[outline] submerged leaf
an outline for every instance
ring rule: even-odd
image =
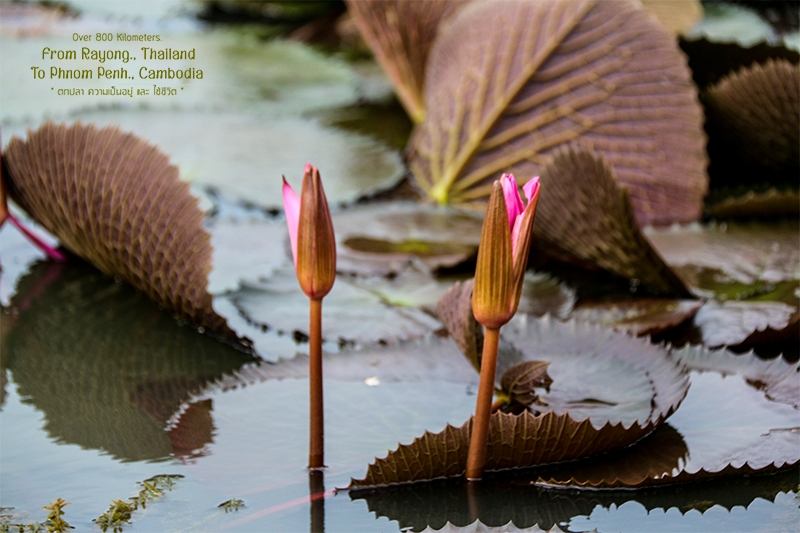
[[[684,60],[671,36],[642,9],[631,2],[578,0],[567,2],[529,2],[473,3],[463,8],[442,31],[431,52],[425,85],[427,116],[414,135],[410,147],[410,165],[418,185],[435,201],[463,203],[483,199],[489,195],[491,181],[501,172],[512,172],[520,177],[541,174],[554,149],[576,141],[606,158],[622,184],[629,190],[636,218],[641,224],[693,220],[699,217],[706,184],[702,115]]]
[[[629,445],[653,430],[678,407],[688,387],[686,372],[661,347],[599,327],[574,323],[564,324],[549,320],[529,320],[516,318],[504,328],[519,348],[535,354],[531,359],[548,363],[547,373],[553,380],[538,396],[537,415],[526,411],[518,415],[495,412],[490,419],[487,470],[503,470],[574,460],[603,453]],[[463,475],[471,427],[471,420],[460,427],[447,426],[441,433],[427,433],[410,444],[404,444],[369,466],[365,479],[351,481],[350,488],[355,489],[414,482]],[[509,356],[509,350],[501,350],[499,374],[520,362]],[[589,382],[584,378],[587,374],[593,376]]]
[[[399,98],[409,115],[417,122],[421,122],[425,114],[423,91],[425,71],[429,53],[441,24],[465,4],[467,0],[417,0],[413,1],[393,0],[348,0],[348,9],[358,29],[392,83]]]
[[[9,193],[13,199],[67,247],[109,275],[122,278],[163,306],[209,329],[226,334],[231,333],[223,319],[213,311],[207,287],[212,251],[207,232],[203,228],[203,214],[185,184],[178,179],[178,171],[161,151],[136,136],[111,128],[77,125],[69,126],[48,124],[28,135],[27,140],[12,139],[4,155],[9,172]]]
[[[626,279],[633,280],[644,290],[652,293],[685,296],[688,292],[681,280],[676,276],[642,234],[636,222],[626,190],[619,185],[611,168],[600,158],[590,151],[578,149],[565,149],[557,152],[543,171],[541,196],[538,208],[536,231],[537,243],[548,253],[565,262],[575,263],[590,269],[602,269]]]
[[[393,202],[357,206],[337,213],[335,227],[338,254],[337,267],[341,272],[367,274],[392,274],[404,269],[411,263],[420,264],[429,269],[452,267],[475,255],[478,247],[482,222],[480,217],[470,212],[409,202]]]

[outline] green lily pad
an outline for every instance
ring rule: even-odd
[[[383,202],[351,207],[335,215],[334,226],[337,239],[337,270],[349,273],[372,274],[383,274],[396,273],[410,264],[417,264],[427,269],[451,267],[463,262],[476,254],[480,238],[482,219],[474,213],[456,209],[409,202]]]
[[[194,184],[212,188],[229,199],[268,209],[282,209],[281,175],[296,182],[309,158],[321,171],[328,200],[333,204],[349,202],[395,185],[403,175],[403,166],[399,154],[369,138],[325,127],[312,120],[291,117],[277,118],[253,110],[247,114],[228,112],[193,113],[174,111],[119,110],[81,113],[79,119],[101,125],[115,125],[126,131],[131,131],[160,147],[179,168],[181,178]]]
[[[253,358],[177,322],[142,294],[101,274],[80,262],[66,264],[44,263],[36,266],[21,281],[11,303],[11,312],[3,315],[1,343],[4,363],[12,374],[21,396],[43,413],[45,430],[53,439],[104,451],[123,461],[160,460],[173,456],[191,457],[212,440],[213,416],[210,404],[194,403],[194,397],[215,384],[224,375],[233,373]]]
[[[359,287],[340,275],[331,292],[323,301],[323,338],[332,342],[345,343],[369,344],[381,341],[392,342],[421,337],[439,328],[439,322],[428,314],[416,308],[402,308],[389,305],[373,292]],[[293,267],[285,267],[256,287],[247,288],[229,296],[234,305],[245,318],[252,323],[285,334],[295,334],[305,338],[308,333],[308,300],[299,287]]]

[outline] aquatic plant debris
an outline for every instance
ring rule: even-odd
[[[235,498],[221,502],[217,507],[223,510],[226,514],[231,512],[235,512],[240,510],[246,507],[244,500]]]
[[[604,158],[629,193],[636,219],[641,224],[697,220],[707,187],[702,114],[684,59],[670,34],[640,6],[632,2],[579,0],[568,2],[473,2],[462,8],[442,30],[430,54],[425,83],[426,117],[410,140],[409,163],[416,184],[430,199],[442,203],[466,203],[483,200],[489,195],[491,179],[501,171],[523,176],[542,175],[554,150],[572,143],[582,144]]]
[[[184,475],[172,474],[160,474],[139,482],[140,490],[136,495],[126,500],[114,499],[106,511],[93,520],[103,532],[110,530],[115,533],[122,532],[126,526],[130,525],[133,513],[141,508],[145,510],[147,503],[161,497],[167,492],[173,489],[177,480],[182,479]]]
[[[39,223],[58,238],[64,246],[108,275],[121,278],[146,294],[156,302],[200,326],[225,335],[231,334],[223,319],[212,310],[210,294],[206,290],[211,263],[211,248],[208,234],[203,227],[203,215],[185,183],[178,180],[178,171],[158,149],[137,137],[114,128],[101,128],[80,124],[70,126],[49,123],[30,133],[26,140],[12,139],[4,155],[8,170],[9,195]],[[72,193],[75,189],[85,191],[79,195]],[[107,170],[112,166],[117,170],[112,173]]]

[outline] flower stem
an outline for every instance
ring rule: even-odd
[[[59,262],[66,261],[66,257],[56,249],[48,245],[18,220],[15,216],[10,213],[8,213],[7,219],[21,232],[38,248],[42,251],[52,260]]]
[[[322,357],[321,341],[322,299],[310,299],[309,356],[310,413],[309,418],[310,422],[309,461],[308,468],[315,469],[324,467],[324,429],[323,396]]]
[[[491,406],[493,397],[496,365],[499,340],[499,328],[490,328],[484,327],[484,341],[481,362],[479,385],[475,414],[472,421],[472,428],[467,461],[466,476],[468,480],[479,480],[482,476],[486,461],[487,445]]]

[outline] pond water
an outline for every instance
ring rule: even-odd
[[[778,474],[643,491],[595,491],[545,490],[520,477],[489,480],[476,488],[460,482],[436,483],[372,494],[334,491],[363,476],[372,460],[427,431],[465,422],[474,408],[476,378],[469,366],[437,365],[423,350],[412,363],[359,363],[389,358],[389,352],[375,352],[366,360],[348,343],[326,343],[326,471],[307,473],[307,383],[302,359],[285,361],[308,346],[287,335],[267,334],[256,341],[262,358],[246,354],[182,324],[141,295],[76,260],[64,265],[47,264],[7,225],[0,232],[0,386],[0,515],[12,523],[41,522],[46,514],[42,506],[60,497],[67,501],[65,519],[79,531],[98,531],[93,521],[115,500],[135,496],[143,480],[165,473],[183,476],[161,497],[135,512],[124,531],[385,531],[439,529],[449,522],[461,526],[477,521],[507,530],[557,527],[572,532],[792,531],[800,521],[797,469]],[[271,220],[279,202],[277,177],[284,171],[294,177],[309,157],[321,156],[340,186],[331,186],[332,203],[341,204],[394,187],[404,175],[401,151],[412,127],[372,61],[349,62],[296,43],[262,43],[247,36],[202,26],[183,13],[193,4],[181,0],[155,3],[109,18],[105,2],[83,0],[72,3],[84,12],[79,18],[50,22],[38,30],[57,40],[74,31],[102,28],[164,32],[183,43],[196,43],[206,59],[210,83],[192,86],[183,105],[132,107],[125,104],[79,106],[72,100],[34,99],[32,86],[4,84],[0,96],[16,105],[2,114],[3,140],[51,117],[119,124],[160,142],[180,164],[183,177],[192,181],[212,224],[247,218],[281,227],[265,259],[248,256],[233,265],[240,277],[223,276],[219,286],[234,292],[265,273],[247,271],[257,261],[282,275],[273,286],[292,279],[280,220]],[[387,280],[380,276],[349,281],[354,295],[371,294],[370,306],[395,304],[401,313],[420,315],[437,300],[443,281],[424,273]],[[0,43],[16,53],[3,67],[11,69],[41,45],[14,35],[14,24],[30,24],[24,17],[4,22]],[[260,232],[245,236],[234,226],[229,249],[252,248]],[[559,282],[551,280],[556,296],[547,308],[572,310],[574,295],[562,296]],[[234,498],[244,500],[245,508],[226,513],[219,505]],[[267,133],[272,146],[268,183],[263,142]],[[191,147],[184,136],[208,126]],[[276,314],[262,297],[260,312]]]

